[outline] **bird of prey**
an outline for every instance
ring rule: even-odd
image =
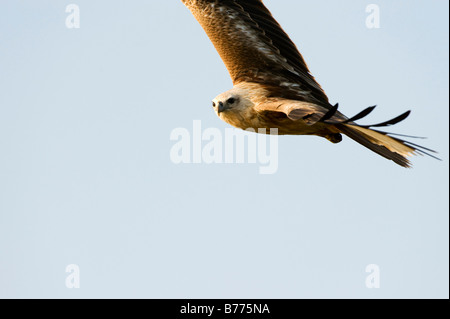
[[[409,116],[409,111],[391,120],[374,125],[364,126],[354,123],[373,112],[375,107],[369,107],[350,119],[338,111],[338,104],[332,105],[321,87],[311,74],[300,52],[261,0],[182,0],[202,26],[224,62],[233,81],[233,88],[217,96],[213,101],[213,106],[217,114],[222,120],[235,127],[245,130],[252,129],[259,133],[263,129],[278,129],[279,135],[315,135],[326,138],[333,143],[341,142],[343,134],[382,156],[404,167],[410,167],[411,164],[407,157],[418,154],[428,154],[434,151],[401,139],[395,134],[380,131],[373,128],[389,126],[401,122]]]

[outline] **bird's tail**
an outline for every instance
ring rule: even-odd
[[[389,136],[388,133],[378,131],[371,129],[349,124],[339,124],[337,126],[341,132],[357,142],[378,154],[404,167],[410,167],[411,164],[407,157],[414,155],[420,154],[422,148],[395,137]]]
[[[402,139],[399,137],[419,138],[417,137],[395,134],[376,130],[374,128],[390,126],[398,123],[404,120],[410,115],[409,111],[393,119],[379,124],[363,126],[355,123],[355,121],[365,117],[373,111],[376,107],[371,107],[366,109],[355,116],[349,119],[342,120],[342,117],[337,114],[338,105],[328,112],[334,112],[330,117],[330,113],[324,117],[326,123],[333,124],[342,133],[364,146],[378,154],[404,167],[412,167],[408,157],[415,155],[426,155],[439,159],[429,153],[437,153],[432,150],[408,141]],[[338,120],[336,116],[340,117]]]

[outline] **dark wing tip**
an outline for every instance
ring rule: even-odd
[[[372,125],[362,126],[367,128],[376,127],[385,127],[397,124],[403,121],[407,118],[408,118],[411,113],[411,111],[410,110],[390,120],[380,123]]]
[[[344,123],[344,124],[356,121],[361,119],[367,116],[371,113],[373,112],[373,110],[378,106],[374,105],[376,106],[369,107],[364,110],[353,117],[349,119],[342,123]]]
[[[332,118],[336,113],[339,107],[339,103],[338,103],[330,109],[319,121],[322,122],[324,122]]]

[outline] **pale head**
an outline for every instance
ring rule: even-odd
[[[242,108],[244,104],[242,103],[243,97],[234,89],[233,89],[219,95],[213,99],[212,104],[214,109],[218,116],[225,112],[231,113],[238,112]]]
[[[253,104],[247,91],[240,88],[236,87],[232,89],[219,95],[212,100],[213,107],[218,116],[224,115],[239,114],[246,111],[253,106]]]
[[[260,90],[260,86],[256,84],[251,84],[243,82],[236,85],[230,90],[217,96],[213,101],[213,106],[215,111],[219,118],[231,125],[238,128],[245,129],[252,127],[260,127],[259,124],[254,122],[257,118],[255,109],[254,108],[260,101],[262,99],[257,97],[264,97],[264,92]]]

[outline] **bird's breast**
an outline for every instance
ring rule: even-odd
[[[221,113],[219,116],[223,121],[237,128],[241,129],[246,130],[250,128],[256,129],[264,127],[264,124],[261,120],[256,111],[253,110],[253,108],[249,108],[243,111],[238,111],[232,110]]]
[[[257,132],[261,129],[267,129],[263,132],[270,132],[270,129],[277,129],[278,135],[311,135],[316,134],[323,129],[320,124],[316,125],[307,125],[305,121],[301,120],[294,121],[288,118],[284,113],[276,112],[257,112],[252,107],[243,112],[229,111],[221,113],[219,116],[225,122],[237,128],[244,130],[250,130]]]

